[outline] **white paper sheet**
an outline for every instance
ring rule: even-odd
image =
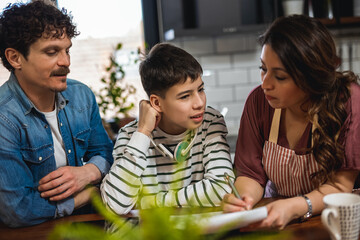
[[[196,214],[192,214],[191,217],[193,221],[198,223],[204,234],[205,233],[214,233],[220,231],[224,231],[241,228],[266,218],[267,216],[267,207],[259,207],[261,208],[256,208],[252,210],[230,213],[215,212]],[[189,217],[188,215],[178,215],[170,217],[174,220],[181,219],[179,218]],[[182,228],[181,223],[183,221],[174,221],[180,224],[176,227]]]

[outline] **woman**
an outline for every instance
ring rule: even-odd
[[[252,91],[246,102],[240,125],[235,158],[235,166],[238,176],[235,185],[242,198],[238,199],[232,194],[226,194],[222,202],[225,213],[250,209],[265,196],[281,196],[286,198],[267,204],[268,217],[262,221],[252,225],[247,229],[272,228],[282,229],[293,219],[311,217],[312,214],[319,214],[324,207],[322,200],[324,195],[336,192],[351,192],[360,170],[360,136],[360,89],[357,76],[351,72],[337,72],[340,61],[336,54],[335,44],[327,29],[317,20],[304,16],[296,15],[277,19],[260,38],[262,48],[260,69],[262,85]]]

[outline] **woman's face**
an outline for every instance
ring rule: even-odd
[[[262,88],[264,92],[265,96],[271,107],[276,108],[288,108],[296,110],[307,100],[307,94],[300,89],[295,83],[291,76],[288,73],[280,60],[278,56],[273,50],[270,45],[265,44],[262,49],[261,58],[261,64],[260,68],[261,72]]]

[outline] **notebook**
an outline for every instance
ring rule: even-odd
[[[197,222],[200,228],[203,233],[208,234],[214,233],[220,231],[226,231],[240,228],[259,221],[265,219],[268,214],[266,206],[261,207],[246,211],[234,212],[233,213],[213,212],[196,214],[192,214],[191,217],[194,222]],[[175,215],[170,217],[178,223],[179,223],[177,227],[180,229],[185,227],[181,224],[185,221],[181,221],[181,218],[190,217],[187,215]]]

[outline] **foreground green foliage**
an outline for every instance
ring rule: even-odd
[[[50,236],[51,240],[70,239],[78,240],[87,239],[121,240],[154,239],[178,239],[197,240],[204,239],[204,236],[200,234],[200,229],[192,222],[190,218],[186,219],[186,223],[184,223],[185,229],[177,229],[175,224],[169,217],[174,214],[174,209],[166,208],[158,208],[150,210],[145,210],[140,212],[141,224],[135,226],[127,222],[125,218],[120,217],[107,209],[103,204],[100,197],[96,195],[93,195],[93,203],[96,209],[103,215],[105,220],[110,223],[121,229],[121,230],[114,233],[110,233],[101,228],[91,224],[79,223],[69,223],[58,225],[54,230]]]
[[[238,239],[242,240],[253,239],[288,239],[290,235],[286,232],[260,232],[244,234],[240,236],[226,236],[226,232],[221,232],[211,235],[206,235],[202,234],[201,230],[190,214],[179,220],[179,218],[172,219],[170,216],[174,214],[175,209],[165,208],[158,208],[140,211],[141,224],[135,225],[129,223],[126,218],[120,217],[106,208],[103,204],[101,198],[97,195],[93,195],[92,201],[95,207],[108,223],[111,223],[121,230],[111,233],[109,233],[102,228],[93,224],[81,223],[66,223],[57,226],[49,237],[50,240],[61,240],[65,239],[78,240],[89,240],[93,239],[104,240],[140,240],[147,239],[156,240],[161,239],[184,240],[204,240],[229,239],[233,240]],[[187,209],[189,214],[193,210]],[[181,228],[177,227],[181,224]]]

